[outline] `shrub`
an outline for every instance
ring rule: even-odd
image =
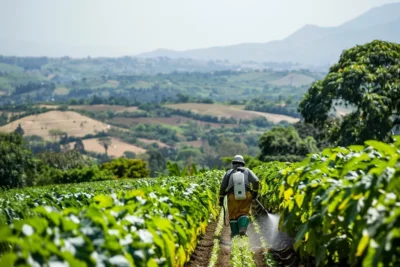
[[[119,158],[105,163],[100,166],[102,170],[107,170],[111,172],[116,176],[119,178],[141,178],[148,177],[150,173],[150,171],[146,168],[146,164],[143,160],[138,159]]]

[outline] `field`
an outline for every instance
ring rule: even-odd
[[[0,127],[0,132],[11,132],[15,130],[20,123],[26,135],[38,135],[42,137],[46,140],[53,140],[49,133],[49,130],[54,129],[60,130],[66,133],[70,136],[82,137],[89,134],[96,134],[97,132],[110,130],[111,126],[92,119],[72,111],[51,111],[37,115],[31,115],[12,122],[4,126]]]
[[[116,117],[111,120],[113,123],[120,124],[124,125],[128,127],[134,126],[138,124],[167,124],[173,126],[178,126],[189,123],[195,123],[199,125],[209,125],[212,127],[217,127],[219,128],[223,126],[226,127],[231,127],[234,125],[218,124],[219,123],[206,122],[192,119],[180,116],[173,116],[169,117],[146,117],[134,118]]]
[[[107,152],[109,156],[118,157],[119,157],[123,156],[125,151],[129,151],[134,153],[137,154],[141,154],[146,152],[146,150],[140,147],[127,143],[115,138],[110,138],[111,140],[111,144],[108,148]],[[89,139],[86,139],[82,141],[84,145],[85,150],[88,151],[99,153],[105,153],[105,150],[103,146],[98,142],[98,138],[93,138]],[[73,147],[74,143],[71,143],[70,146]]]
[[[1,227],[0,245],[7,243],[7,253],[0,255],[0,266],[13,266],[16,261],[20,264],[40,266],[46,263],[67,266],[172,266],[183,267],[195,249],[200,235],[204,234],[210,219],[215,220],[218,215],[217,198],[218,177],[222,176],[220,172],[209,172],[189,179],[180,177],[170,177],[162,179],[132,179],[40,188],[30,188],[18,191],[19,201],[15,198],[15,192],[6,192],[0,195],[0,219]],[[30,199],[35,199],[39,205],[46,203],[47,207],[32,208]],[[16,219],[14,224],[3,224]],[[4,252],[5,246],[0,246],[0,252]],[[22,248],[27,254],[17,252]],[[51,234],[57,232],[56,237]]]
[[[58,87],[54,90],[53,95],[67,95],[69,93],[69,89],[65,87]]]
[[[316,80],[312,77],[301,74],[292,73],[276,80],[270,82],[270,84],[281,86],[287,85],[291,85],[296,87],[310,84]]]
[[[6,95],[7,93],[3,91],[0,90],[0,96]]]
[[[236,119],[251,119],[259,117],[264,117],[268,120],[272,122],[277,123],[281,121],[286,121],[290,123],[296,123],[299,119],[283,115],[267,113],[245,110],[244,111],[243,106],[233,106],[218,104],[213,104],[191,103],[185,103],[183,104],[169,104],[165,106],[173,109],[178,109],[189,110],[196,113],[215,116],[222,117],[232,117]]]
[[[0,246],[0,266],[12,266],[18,260],[19,264],[35,262],[48,263],[58,260],[73,266],[87,266],[93,264],[128,266],[230,266],[234,267],[251,266],[399,266],[400,260],[398,249],[400,215],[399,166],[400,136],[396,136],[394,144],[387,144],[375,141],[367,141],[365,145],[329,148],[320,153],[311,155],[303,161],[294,163],[274,162],[265,163],[252,170],[260,178],[261,188],[258,198],[269,211],[268,216],[255,205],[247,236],[230,238],[229,225],[224,224],[223,210],[218,205],[218,190],[223,171],[211,171],[188,177],[161,177],[157,179],[128,179],[8,190],[0,192],[0,221],[1,227]],[[281,240],[263,238],[269,235],[266,231],[275,231]],[[265,219],[270,227],[265,229]]]

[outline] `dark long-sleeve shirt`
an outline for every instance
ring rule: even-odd
[[[243,171],[245,178],[245,183],[247,190],[255,191],[257,192],[259,188],[259,180],[257,176],[249,169],[244,167],[239,167],[235,170]],[[220,193],[219,191],[220,196],[224,196],[233,191],[233,179],[230,179],[231,175],[232,174],[234,170],[230,168],[225,174],[222,180],[220,188]]]

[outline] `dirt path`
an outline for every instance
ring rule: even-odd
[[[231,245],[230,230],[229,226],[224,226],[221,234],[220,245],[220,249],[218,259],[218,263],[217,261],[216,267],[230,267],[230,253]]]
[[[210,260],[211,255],[213,246],[214,233],[217,226],[217,222],[211,222],[208,226],[206,230],[206,232],[200,239],[194,252],[192,253],[191,258],[189,262],[185,264],[185,267],[199,267],[208,266],[208,264]]]

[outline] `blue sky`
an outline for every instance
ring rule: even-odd
[[[252,42],[265,42],[284,38],[306,24],[313,24],[321,26],[336,26],[353,18],[376,6],[399,1],[389,0],[111,0],[0,0],[0,38],[39,43],[82,46],[96,46],[99,53],[108,56],[127,54],[132,55],[160,48],[180,50]]]

